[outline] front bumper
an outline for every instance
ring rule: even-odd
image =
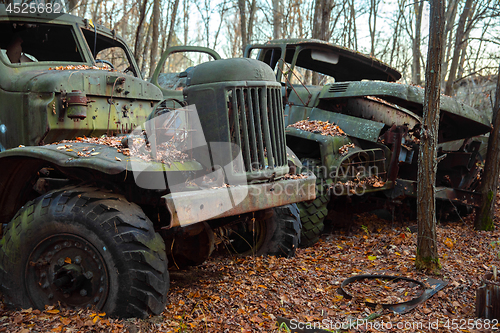
[[[282,180],[269,183],[264,183],[224,187],[201,190],[172,193],[161,197],[171,214],[171,220],[170,227],[184,226],[208,220],[242,214],[285,205],[297,202],[315,200],[315,185],[316,177],[311,173],[303,178]]]

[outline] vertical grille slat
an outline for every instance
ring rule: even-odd
[[[257,89],[251,87],[251,95],[249,100],[249,104],[254,113],[254,120],[256,125],[257,141],[258,146],[259,150],[258,152],[260,159],[260,168],[265,168],[265,161],[264,148],[265,148],[263,140],[263,133],[261,123],[262,119],[261,118],[261,114],[260,110],[259,99],[257,95]]]
[[[279,130],[277,130],[275,126],[275,122],[274,117],[275,119],[274,109],[272,106],[272,94],[273,96],[272,90],[268,88],[265,90],[266,94],[265,96],[267,101],[268,116],[270,128],[276,129],[269,133],[272,137],[271,143],[272,147],[273,157],[276,159],[272,165],[281,165],[280,155],[277,150],[277,144],[279,141]]]
[[[253,110],[252,95],[252,89],[246,89],[247,92],[245,100],[246,100],[245,106],[248,107],[248,111],[249,119],[248,126],[249,126],[252,138],[252,144],[253,148],[251,153],[252,153],[252,170],[261,168],[261,163],[259,159],[259,150],[263,150],[263,148],[259,142],[259,135],[260,137],[259,131],[255,129],[255,118]],[[257,145],[259,145],[259,149],[257,149]]]
[[[281,154],[283,157],[283,165],[287,165],[287,160],[288,162],[287,155],[286,147],[285,134],[285,127],[284,110],[282,102],[281,89],[275,91],[275,94],[278,107],[276,109],[275,107],[276,112],[279,116],[277,117],[280,123],[279,122],[278,128],[281,133],[280,134],[280,138],[282,141],[280,145],[280,149],[282,150]]]
[[[260,170],[287,167],[283,113],[281,101],[281,86],[263,86],[235,87],[227,88],[229,98],[227,107],[230,115],[230,122],[237,122],[230,124],[232,142],[240,147],[247,171],[251,172]]]
[[[286,152],[283,148],[285,145],[284,139],[285,135],[284,130],[284,125],[283,112],[281,106],[278,102],[281,96],[280,90],[273,89],[271,92],[271,97],[272,109],[274,114],[277,142],[277,148],[278,152],[277,153],[280,158],[279,163],[281,165],[287,165]]]
[[[236,99],[236,89],[233,89],[231,93],[232,95],[232,100],[236,102],[231,105],[230,112],[230,120],[232,117],[232,121],[230,126],[231,130],[231,137],[235,139],[238,146],[238,147],[242,147],[241,142],[241,136],[239,114],[238,108],[239,106]]]
[[[269,124],[269,117],[266,100],[267,98],[267,89],[258,88],[259,95],[258,97],[260,100],[260,109],[263,132],[262,132],[264,139],[267,153],[268,167],[274,167],[275,163],[274,162],[274,152],[272,144],[270,129]]]
[[[238,128],[240,132],[238,137],[242,140],[240,143],[236,142],[242,151],[242,155],[245,163],[246,170],[251,170],[251,152],[249,142],[249,136],[247,122],[247,118],[245,109],[245,105],[242,90],[233,88],[232,93],[233,91],[233,97],[232,101],[234,101],[233,108],[234,112],[238,113],[239,115],[237,119],[235,115],[235,120],[238,119],[239,124]]]

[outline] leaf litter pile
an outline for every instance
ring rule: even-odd
[[[63,140],[52,144],[58,145],[57,150],[75,151],[78,157],[88,157],[97,155],[100,152],[96,152],[92,145],[104,145],[109,147],[116,148],[118,153],[121,153],[126,156],[131,156],[140,158],[146,161],[155,161],[169,164],[174,161],[183,161],[187,159],[188,155],[178,149],[174,141],[170,140],[157,145],[156,148],[156,159],[152,156],[150,144],[146,142],[145,138],[137,136],[129,136],[125,147],[123,141],[125,137],[105,136],[100,137],[78,137],[74,140]],[[76,150],[70,143],[90,143],[89,147],[85,147],[80,150]]]
[[[332,326],[365,317],[377,311],[364,304],[363,298],[374,298],[373,284],[358,283],[356,292],[360,297],[345,299],[336,292],[344,279],[361,274],[381,274],[406,277],[423,282],[428,276],[449,282],[445,288],[410,312],[401,316],[386,310],[374,322],[392,322],[393,329],[378,330],[361,326],[351,328],[348,332],[401,332],[394,326],[400,323],[413,323],[425,328],[408,328],[403,332],[429,332],[425,325],[438,322],[439,329],[431,332],[457,332],[450,328],[452,320],[475,320],[475,294],[483,276],[492,271],[492,266],[500,266],[498,242],[500,238],[498,216],[495,220],[496,229],[492,232],[474,231],[472,215],[459,222],[442,222],[436,228],[442,275],[437,277],[416,271],[414,263],[416,247],[415,221],[407,221],[401,218],[391,222],[369,214],[363,214],[350,219],[335,216],[332,231],[323,235],[320,241],[312,247],[298,250],[295,258],[260,257],[239,257],[225,253],[221,248],[205,264],[185,270],[171,270],[171,282],[167,307],[161,315],[142,320],[136,319],[121,320],[110,318],[95,310],[69,310],[55,306],[42,311],[27,309],[20,311],[10,311],[2,307],[0,312],[0,332],[242,332],[285,332],[276,325],[276,317],[280,316],[306,323],[325,323]],[[411,292],[406,285],[397,297]],[[461,332],[492,331],[466,329]],[[399,286],[388,284],[389,287],[397,290]]]
[[[345,132],[337,125],[333,123],[329,123],[328,121],[312,120],[302,120],[288,126],[302,130],[326,136],[344,136]]]
[[[68,66],[63,66],[49,67],[49,70],[65,71],[66,70],[99,70],[114,71],[113,69],[108,66],[110,65],[106,65],[107,67],[90,66],[86,65],[66,65]]]

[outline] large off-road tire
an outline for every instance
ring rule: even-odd
[[[253,220],[233,226],[230,235],[231,241],[229,245],[230,250],[235,253],[241,255],[254,255],[258,256],[265,255],[271,255],[285,257],[293,257],[300,242],[300,235],[301,225],[298,208],[295,204],[291,204],[273,208],[270,216],[264,219],[257,218]]]
[[[317,178],[316,183],[316,199],[311,202],[301,202],[297,204],[300,211],[300,217],[302,224],[301,240],[300,245],[302,247],[308,247],[314,245],[318,240],[324,229],[324,221],[328,213],[328,204],[330,200],[330,196],[328,188],[322,179]]]
[[[161,237],[154,231],[152,222],[145,216],[140,207],[125,200],[123,196],[90,187],[69,187],[47,193],[28,203],[20,210],[9,224],[0,243],[0,281],[5,303],[14,307],[43,309],[46,304],[60,304],[65,307],[74,308],[87,307],[102,311],[113,317],[147,317],[150,313],[159,314],[164,310],[169,283],[165,246]]]

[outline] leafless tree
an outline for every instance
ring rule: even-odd
[[[455,42],[453,55],[449,71],[448,78],[445,88],[445,94],[451,95],[453,91],[453,86],[456,76],[461,55],[464,50],[465,36],[465,30],[466,22],[469,16],[472,9],[473,1],[471,0],[466,0],[464,7],[459,20],[455,37]]]
[[[418,85],[422,85],[421,72],[421,49],[420,51],[421,43],[421,29],[424,1],[416,1],[413,3],[415,22],[414,32],[412,47],[413,54],[412,73],[412,83]]]
[[[425,80],[425,95],[423,109],[421,136],[418,164],[417,206],[418,222],[417,253],[415,262],[417,269],[428,270],[437,273],[440,269],[437,245],[435,208],[435,186],[437,166],[437,146],[440,110],[440,76],[443,54],[445,0],[430,0],[430,17],[429,40]]]
[[[282,37],[282,13],[283,15],[282,9],[283,7],[282,0],[273,0],[273,39],[277,39]]]
[[[375,49],[376,27],[378,12],[379,7],[380,3],[381,0],[369,0],[369,27],[370,39],[371,43],[370,54],[371,56],[375,56]]]
[[[157,61],[158,49],[159,45],[160,25],[160,13],[161,3],[160,5],[161,0],[153,0],[153,12],[152,14],[153,18],[151,23],[152,25],[152,41],[150,54],[149,69],[149,76],[151,77],[155,68],[155,65]],[[175,1],[178,3],[178,0]]]
[[[500,172],[500,119],[499,115],[500,103],[500,66],[499,68],[497,78],[497,83],[495,97],[495,103],[493,109],[493,127],[488,140],[488,146],[483,176],[480,189],[481,195],[481,205],[477,212],[474,227],[478,230],[494,230],[494,225],[493,220],[495,211],[494,207],[496,200],[497,189],[499,181],[498,180]]]

